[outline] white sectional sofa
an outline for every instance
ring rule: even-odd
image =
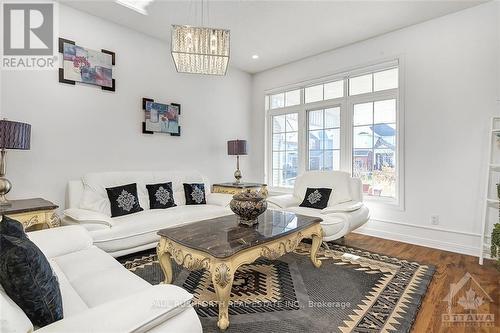
[[[365,223],[369,220],[369,209],[363,204],[362,189],[362,185],[359,179],[350,177],[349,173],[337,171],[309,171],[297,177],[294,186],[293,193],[279,196],[272,196],[268,198],[268,208],[275,209],[280,209],[308,216],[322,217],[323,221],[321,224],[324,232],[324,241],[331,241],[342,237]],[[304,199],[305,194],[308,187],[315,188],[333,188],[327,207],[321,210],[299,206]]]
[[[202,332],[201,324],[196,313],[190,304],[192,295],[181,288],[173,285],[152,285],[127,270],[111,256],[92,244],[92,238],[84,228],[77,226],[68,226],[51,229],[31,232],[27,235],[40,249],[48,259],[58,279],[62,297],[64,318],[39,329],[34,328],[27,316],[8,296],[0,287],[0,332],[30,333],[35,329],[37,333],[60,332],[98,333],[145,332],[173,332],[196,333]]]
[[[204,176],[197,172],[181,171],[162,171],[158,172],[121,172],[89,173],[77,181],[69,181],[67,195],[67,208],[64,212],[63,225],[71,225],[78,224],[84,226],[90,233],[96,246],[116,257],[155,247],[159,239],[157,231],[161,229],[232,214],[229,205],[232,195],[210,193],[210,185]],[[106,188],[122,185],[136,183],[140,205],[144,211],[120,217],[111,218],[110,203],[107,195]],[[146,184],[154,184],[171,182],[177,207],[150,210],[148,193],[146,188]],[[186,205],[183,187],[182,183],[205,183],[207,205]]]

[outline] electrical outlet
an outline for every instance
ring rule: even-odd
[[[431,218],[431,224],[434,225],[439,225],[440,221],[439,219],[440,219],[438,215],[432,215]]]

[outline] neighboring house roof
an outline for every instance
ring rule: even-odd
[[[377,124],[373,126],[371,126],[372,131],[376,134],[383,137],[392,136],[394,136],[396,132],[395,129],[390,126],[386,124]]]

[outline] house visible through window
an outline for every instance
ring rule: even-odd
[[[394,202],[398,201],[401,179],[399,179],[400,157],[399,137],[401,132],[399,121],[399,74],[398,61],[374,66],[373,69],[362,69],[337,75],[321,83],[315,83],[275,92],[265,96],[267,113],[269,118],[270,137],[268,149],[269,154],[267,170],[268,183],[277,188],[292,187],[297,175],[308,170],[343,170],[362,180],[363,191],[367,197],[380,198]]]

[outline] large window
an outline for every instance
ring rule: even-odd
[[[401,131],[399,103],[399,72],[398,61],[391,62],[332,76],[320,82],[317,81],[270,93],[265,98],[268,117],[269,135],[267,176],[269,184],[277,188],[293,187],[296,175],[308,170],[342,170],[362,179],[364,193],[368,197],[397,202],[401,194],[400,163],[401,150],[399,146]]]
[[[275,187],[288,187],[293,185],[298,172],[298,113],[289,113],[291,114],[278,115],[272,117],[272,185]]]

